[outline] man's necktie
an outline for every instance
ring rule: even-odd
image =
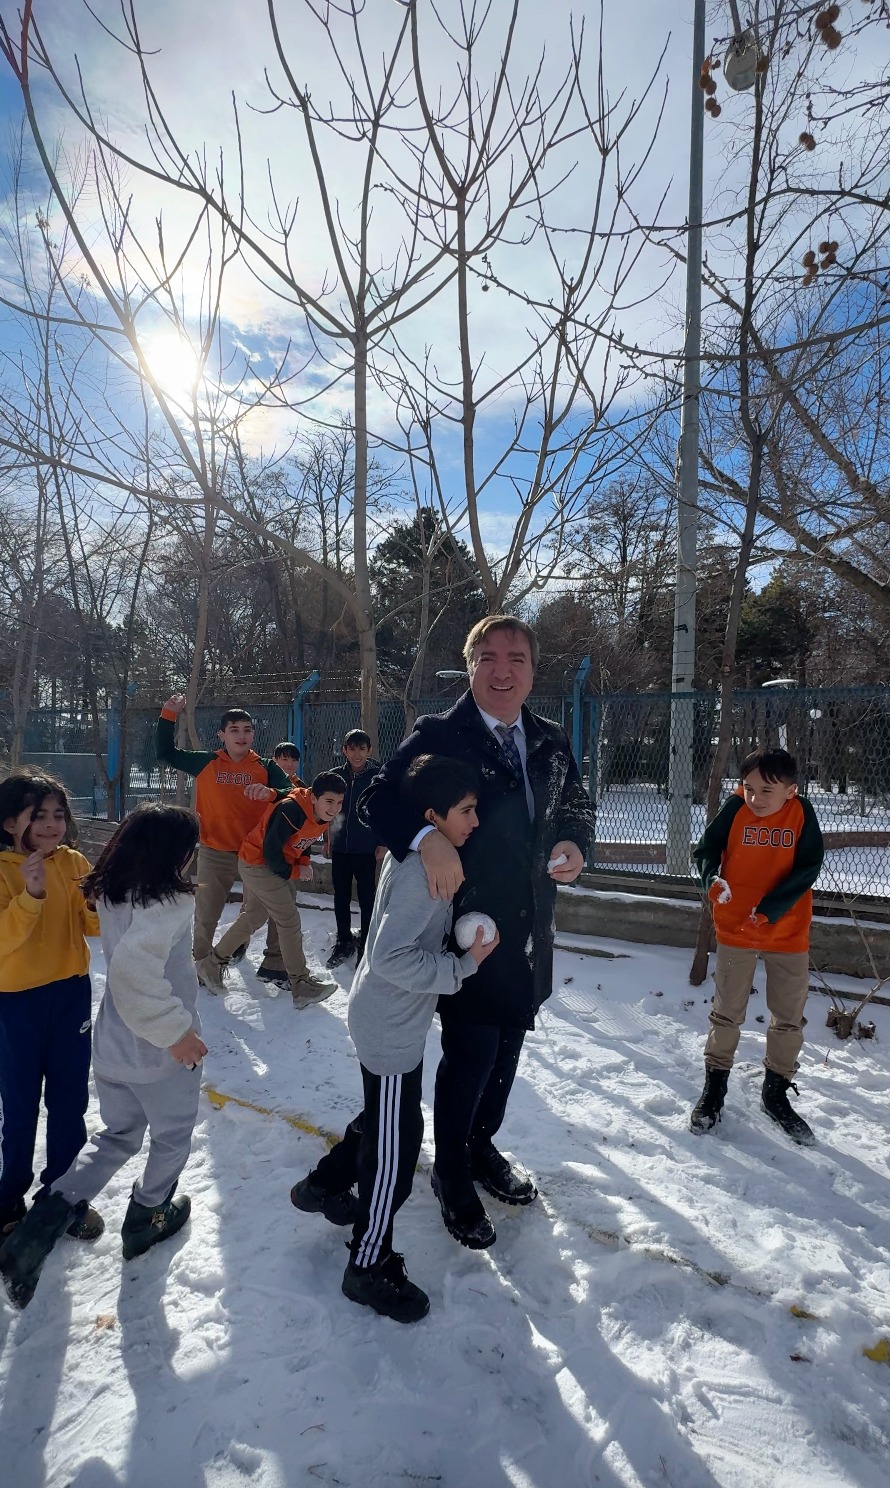
[[[511,726],[499,724],[495,730],[499,738],[502,750],[507,762],[515,776],[524,784],[524,773],[520,754],[514,738],[515,725]]]

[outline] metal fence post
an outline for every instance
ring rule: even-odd
[[[583,700],[585,682],[591,669],[591,657],[585,656],[578,667],[573,680],[572,709],[572,748],[580,774],[583,773]]]
[[[288,713],[288,737],[296,746],[300,752],[301,762],[304,749],[304,699],[320,683],[321,677],[319,671],[313,671],[299,686],[292,700]]]
[[[106,768],[108,777],[114,784],[114,811],[116,821],[121,821],[122,787],[121,773],[122,765],[122,717],[119,697],[114,696],[111,701],[107,722],[107,753]]]
[[[588,792],[593,810],[593,832],[587,856],[587,867],[594,867],[596,852],[598,793],[598,761],[601,720],[601,711],[600,700],[598,696],[587,697],[588,712]]]

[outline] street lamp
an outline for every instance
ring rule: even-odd
[[[688,874],[693,793],[694,685],[696,622],[701,305],[704,92],[700,86],[705,50],[705,0],[694,0],[689,191],[687,222],[686,304],[681,423],[677,467],[677,552],[669,755],[668,812],[666,838],[666,870],[670,875]],[[757,50],[753,33],[741,27],[736,0],[729,0],[735,32],[727,56],[729,86],[738,92],[753,86],[756,81]]]

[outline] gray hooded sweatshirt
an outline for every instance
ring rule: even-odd
[[[378,1076],[411,1072],[420,1062],[439,996],[453,995],[478,967],[469,952],[459,956],[442,949],[452,923],[452,905],[430,897],[427,878],[419,853],[411,852],[401,863],[387,853],[378,885],[366,946],[352,985],[348,1011],[348,1027],[362,1065]]]
[[[106,987],[93,1030],[92,1063],[96,1075],[127,1084],[140,1084],[168,1078],[182,1069],[167,1051],[191,1029],[200,1032],[197,1004],[198,986],[192,958],[194,899],[189,895],[177,895],[174,899],[139,907],[130,902],[113,906],[103,899],[98,904],[102,945],[106,962]]]

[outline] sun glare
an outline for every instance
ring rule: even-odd
[[[147,339],[143,347],[151,374],[166,397],[178,403],[190,402],[199,373],[198,360],[189,342],[183,337],[173,332],[163,332]]]

